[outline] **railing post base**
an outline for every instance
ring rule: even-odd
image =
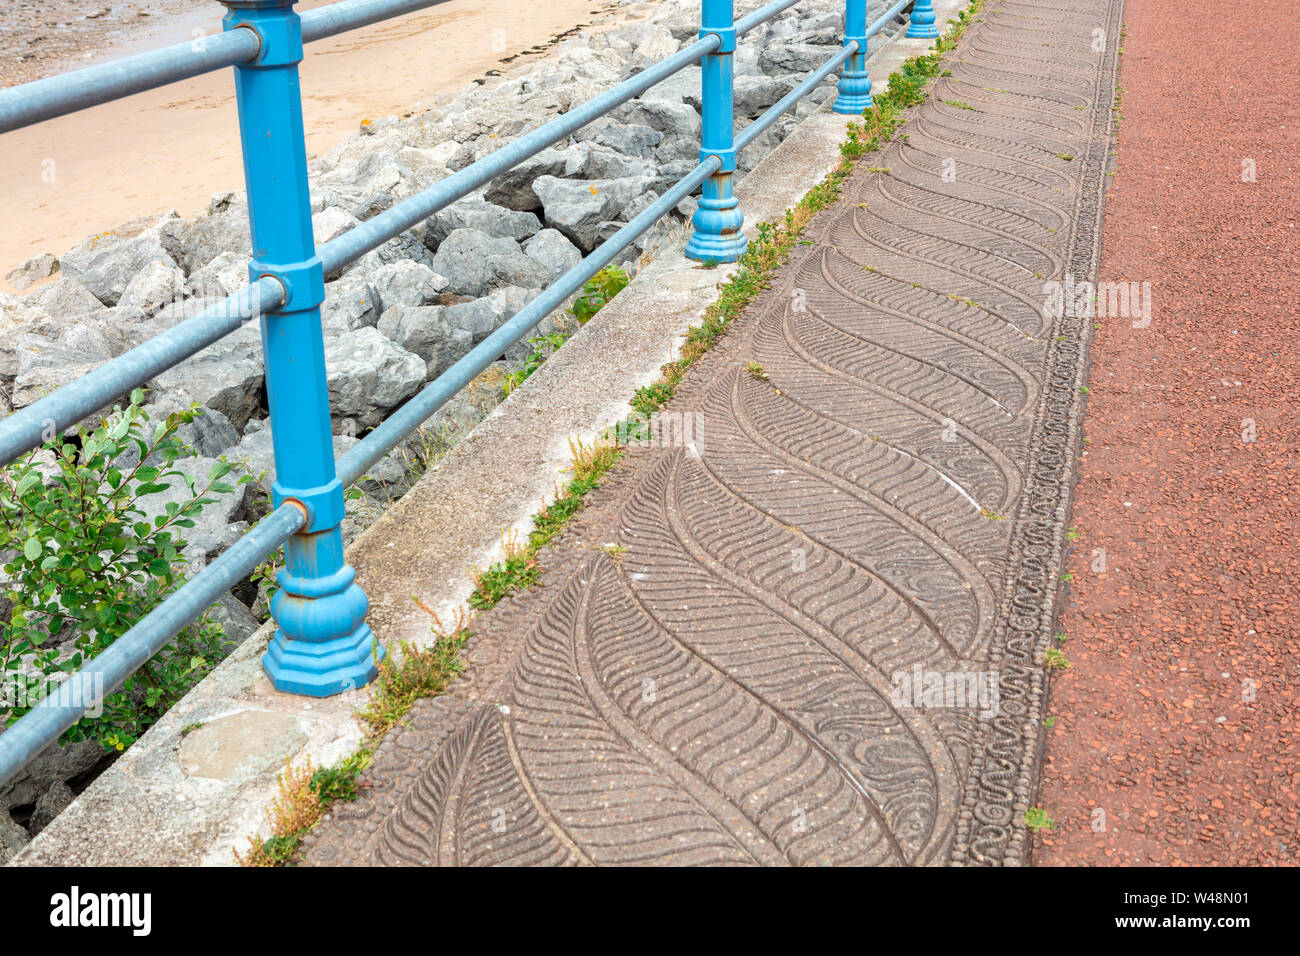
[[[906,38],[931,39],[938,37],[932,0],[916,0],[911,13],[909,26],[905,34]]]
[[[280,587],[270,603],[278,628],[262,664],[274,687],[279,691],[314,697],[331,696],[369,683],[377,673],[376,639],[365,621],[369,601],[355,581],[355,571],[344,563],[341,534],[337,527],[320,533],[295,535],[286,545],[286,567],[277,578]],[[320,574],[332,568],[333,573]]]
[[[726,263],[737,261],[747,249],[748,241],[742,231],[743,217],[733,192],[731,172],[719,172],[704,183],[702,198],[693,218],[694,231],[688,242],[685,255],[695,261]]]
[[[743,217],[733,190],[737,158],[734,133],[734,53],[737,41],[734,17],[734,0],[703,0],[700,37],[717,36],[720,41],[716,51],[706,55],[702,64],[702,136],[701,163],[715,157],[719,162],[718,171],[705,181],[699,206],[693,218],[694,232],[689,241],[685,253],[688,258],[698,261],[723,263],[737,261],[747,248],[747,240],[741,231]]]
[[[869,80],[864,91],[860,93],[850,93],[842,91],[837,97],[832,108],[832,113],[844,115],[861,115],[873,106],[873,101],[870,91]]]
[[[865,34],[867,29],[867,0],[846,0],[844,47],[856,44],[856,51],[846,60],[840,75],[837,97],[832,107],[832,112],[844,115],[860,115],[872,106],[871,85],[867,65],[868,39]]]
[[[871,91],[872,85],[867,70],[865,50],[866,38],[846,38],[846,45],[850,42],[857,42],[859,51],[852,54],[846,62],[839,81],[838,94],[832,108],[833,113],[847,115],[860,115],[873,106]]]

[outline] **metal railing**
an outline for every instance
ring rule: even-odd
[[[222,34],[0,91],[0,133],[233,65],[253,247],[249,286],[0,421],[0,464],[8,463],[250,321],[260,317],[276,475],[272,512],[224,553],[0,735],[0,783],[7,781],[93,706],[84,688],[110,693],[281,545],[286,556],[271,609],[278,628],[262,664],[277,690],[313,696],[330,696],[371,681],[381,649],[365,621],[369,603],[344,559],[340,525],[344,515],[344,490],[676,205],[703,186],[686,255],[698,260],[736,261],[747,247],[732,181],[738,153],[842,65],[835,113],[858,114],[872,104],[866,64],[869,40],[914,0],[900,0],[868,26],[866,0],[847,0],[843,47],[737,135],[734,130],[733,55],[740,37],[800,1],[777,0],[736,21],[733,0],[704,0],[698,41],[318,248],[314,246],[298,68],[305,43],[444,2],[440,0],[345,0],[298,16],[292,0],[221,0],[227,8]],[[324,299],[324,278],[665,79],[702,62],[702,145],[696,168],[549,286],[543,293],[423,389],[338,460],[334,461],[320,307]],[[934,35],[932,0],[916,0],[908,36]]]

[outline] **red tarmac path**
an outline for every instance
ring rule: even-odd
[[[1120,82],[1123,88],[1117,174],[1106,208],[1101,280],[1151,282],[1154,319],[1149,328],[1133,328],[1130,318],[1100,318],[1093,349],[1084,459],[1075,496],[1071,591],[1061,626],[1071,669],[1055,672],[1040,803],[1058,828],[1038,838],[1035,864],[1277,865],[1300,861],[1300,735],[1300,552],[1300,172],[1300,6],[1293,0],[1262,0],[1236,7],[1213,0],[1128,0]]]

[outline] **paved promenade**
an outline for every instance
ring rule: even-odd
[[[1121,5],[1119,0],[1006,0],[989,3],[893,146],[861,162],[838,203],[820,215],[774,283],[680,387],[669,412],[699,416],[696,446],[643,449],[626,458],[555,548],[542,553],[545,587],[508,600],[476,622],[467,673],[443,698],[422,702],[381,747],[363,798],[340,809],[308,839],[306,859],[315,864],[932,864],[1023,862],[1028,842],[1021,818],[1035,797],[1044,679],[1041,657],[1051,637],[1091,318],[1043,316],[1045,281],[1094,277]]]
[[[1295,865],[1300,824],[1300,642],[1300,565],[1296,555],[1300,478],[1300,367],[1296,360],[1300,321],[1300,118],[1293,81],[1300,72],[1300,8],[1291,0],[1261,0],[1240,20],[1209,0],[1127,0],[1117,178],[1107,207],[1101,277],[1110,282],[1150,283],[1151,320],[1103,316],[1093,351],[1086,431],[1090,442],[1076,491],[1074,577],[1061,626],[1072,667],[1053,680],[1051,733],[1040,801],[1058,828],[1041,836],[1037,865]],[[1200,87],[1195,109],[1187,105],[1189,83]]]

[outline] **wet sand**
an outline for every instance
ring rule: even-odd
[[[27,258],[41,252],[60,254],[87,237],[136,217],[173,208],[185,216],[204,208],[212,192],[243,186],[231,71],[224,70],[0,136],[0,193],[5,225],[0,235],[0,277]],[[406,114],[444,92],[453,92],[519,54],[538,55],[557,37],[614,8],[614,0],[552,0],[527,7],[500,0],[452,0],[429,9],[311,44],[301,70],[309,155],[323,152],[355,129],[362,119]],[[129,54],[219,31],[224,8],[211,0],[144,0],[115,4],[104,16],[76,20],[109,5],[15,0],[14,23],[0,33],[0,75],[8,86],[112,57]],[[302,0],[299,11],[324,5],[332,0]],[[48,53],[20,60],[24,50],[40,46]],[[14,290],[0,278],[1,291]]]

